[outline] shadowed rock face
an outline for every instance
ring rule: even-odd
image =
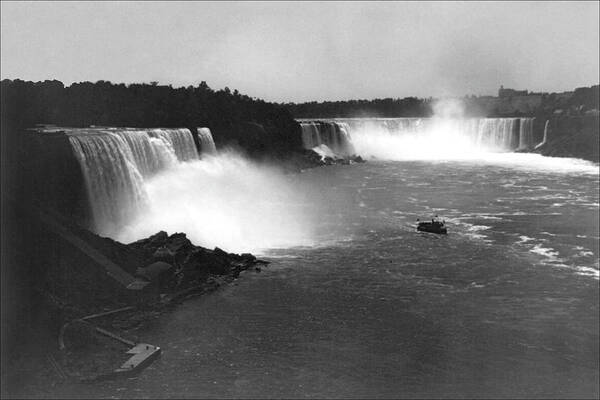
[[[19,152],[18,164],[14,167],[15,179],[9,193],[19,202],[32,201],[37,202],[45,207],[51,208],[72,219],[84,224],[88,218],[89,213],[83,178],[79,164],[74,156],[67,136],[62,133],[39,134],[31,132],[23,132],[19,148],[13,150]]]
[[[211,275],[228,275],[237,277],[241,271],[251,267],[257,262],[256,257],[250,254],[240,254],[228,253],[218,248],[212,250],[193,245],[184,233],[176,233],[169,236],[166,232],[162,231],[150,237],[130,244],[127,247],[144,255],[144,264],[150,264],[165,260],[165,254],[169,253],[169,259],[174,267],[173,277],[176,281],[171,282],[169,288],[178,290],[202,283]]]
[[[549,118],[547,142],[535,151],[543,155],[557,157],[570,157],[581,158],[595,162],[600,162],[599,146],[600,134],[600,122],[598,116],[567,116],[563,117]]]
[[[301,151],[302,149],[300,125],[293,120],[276,119],[278,120],[264,124],[253,122],[245,122],[216,126],[211,128],[218,149],[219,148],[230,146],[245,153],[252,158],[261,159],[284,159],[289,157],[292,153]]]
[[[235,278],[242,271],[262,262],[249,254],[239,255],[225,252],[217,248],[211,250],[193,245],[182,232],[170,235],[163,232],[131,244],[123,244],[108,238],[101,237],[72,223],[68,218],[61,220],[73,235],[130,274],[141,276],[150,282],[151,293],[130,291],[111,278],[95,260],[45,226],[33,212],[13,202],[11,220],[2,222],[11,224],[11,237],[3,241],[2,278],[3,336],[3,349],[11,349],[11,354],[3,352],[3,357],[13,357],[18,355],[20,346],[27,346],[32,343],[42,344],[54,340],[61,326],[67,321],[104,310],[140,303],[151,305],[159,299],[158,293],[173,293],[204,285],[211,276],[219,275],[228,280]],[[22,229],[14,229],[18,224]],[[30,337],[35,331],[35,338]]]

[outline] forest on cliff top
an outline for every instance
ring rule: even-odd
[[[297,150],[301,147],[299,129],[290,112],[282,106],[244,95],[229,89],[213,90],[204,81],[196,86],[174,88],[170,85],[160,85],[156,82],[147,83],[117,84],[105,81],[74,83],[68,87],[58,80],[38,82],[5,79],[1,81],[2,123],[3,135],[16,135],[22,130],[40,124],[74,127],[101,126],[130,127],[185,127],[189,128],[204,127],[210,128],[217,144],[236,144],[250,154],[281,153]]]

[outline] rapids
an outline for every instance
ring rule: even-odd
[[[501,161],[373,161],[363,164],[318,168],[282,178],[295,190],[295,208],[315,217],[311,244],[263,251],[261,257],[272,261],[260,274],[248,270],[236,283],[208,296],[191,300],[139,331],[140,339],[163,347],[162,357],[134,380],[100,383],[96,387],[101,396],[140,397],[362,398],[469,397],[593,397],[598,395],[598,326],[599,186],[597,165],[569,159],[547,159],[528,154],[504,154],[508,159]],[[416,233],[414,220],[435,214],[446,219],[448,236]],[[69,388],[71,394],[86,387]]]
[[[303,122],[303,140],[321,151],[353,152],[373,158],[365,164],[324,167],[286,175],[229,152],[202,154],[201,159],[181,161],[182,153],[169,150],[182,142],[151,133],[149,144],[125,145],[145,135],[125,137],[110,131],[72,138],[92,190],[104,190],[105,182],[119,182],[120,191],[94,192],[98,199],[135,204],[140,214],[112,216],[113,208],[100,208],[97,213],[122,222],[115,236],[131,241],[162,230],[186,232],[195,244],[224,247],[230,251],[250,250],[272,262],[261,274],[246,272],[239,281],[214,294],[190,301],[138,332],[141,340],[162,346],[163,356],[136,379],[97,384],[98,393],[107,397],[371,397],[598,397],[599,291],[599,165],[575,159],[545,157],[508,150],[534,146],[527,121],[519,121],[519,137],[515,120],[440,120],[348,121],[332,129],[333,122]],[[437,214],[447,222],[448,236],[416,233],[415,220]],[[176,156],[156,160],[142,157],[152,151]],[[86,386],[58,389],[86,393]]]

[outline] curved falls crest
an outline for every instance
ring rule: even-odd
[[[362,156],[389,159],[423,159],[444,157],[465,158],[487,152],[527,151],[534,148],[533,125],[534,118],[342,118],[323,121],[301,120],[303,145],[307,149],[313,149],[321,155],[331,157],[357,154]]]

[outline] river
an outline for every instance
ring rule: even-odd
[[[311,245],[266,249],[260,255],[272,263],[261,272],[247,271],[234,283],[210,295],[190,300],[137,332],[142,341],[162,346],[163,356],[136,378],[93,384],[75,392],[111,397],[193,397],[312,398],[441,397],[598,397],[599,311],[598,269],[599,245],[598,166],[576,160],[551,159],[531,154],[499,154],[486,160],[412,161],[370,161],[364,164],[317,168],[286,177],[301,192],[290,205],[314,216]],[[434,213],[445,219],[449,232],[447,236],[419,233],[414,228],[415,218],[430,218]],[[261,235],[261,227],[256,225],[255,234]]]

